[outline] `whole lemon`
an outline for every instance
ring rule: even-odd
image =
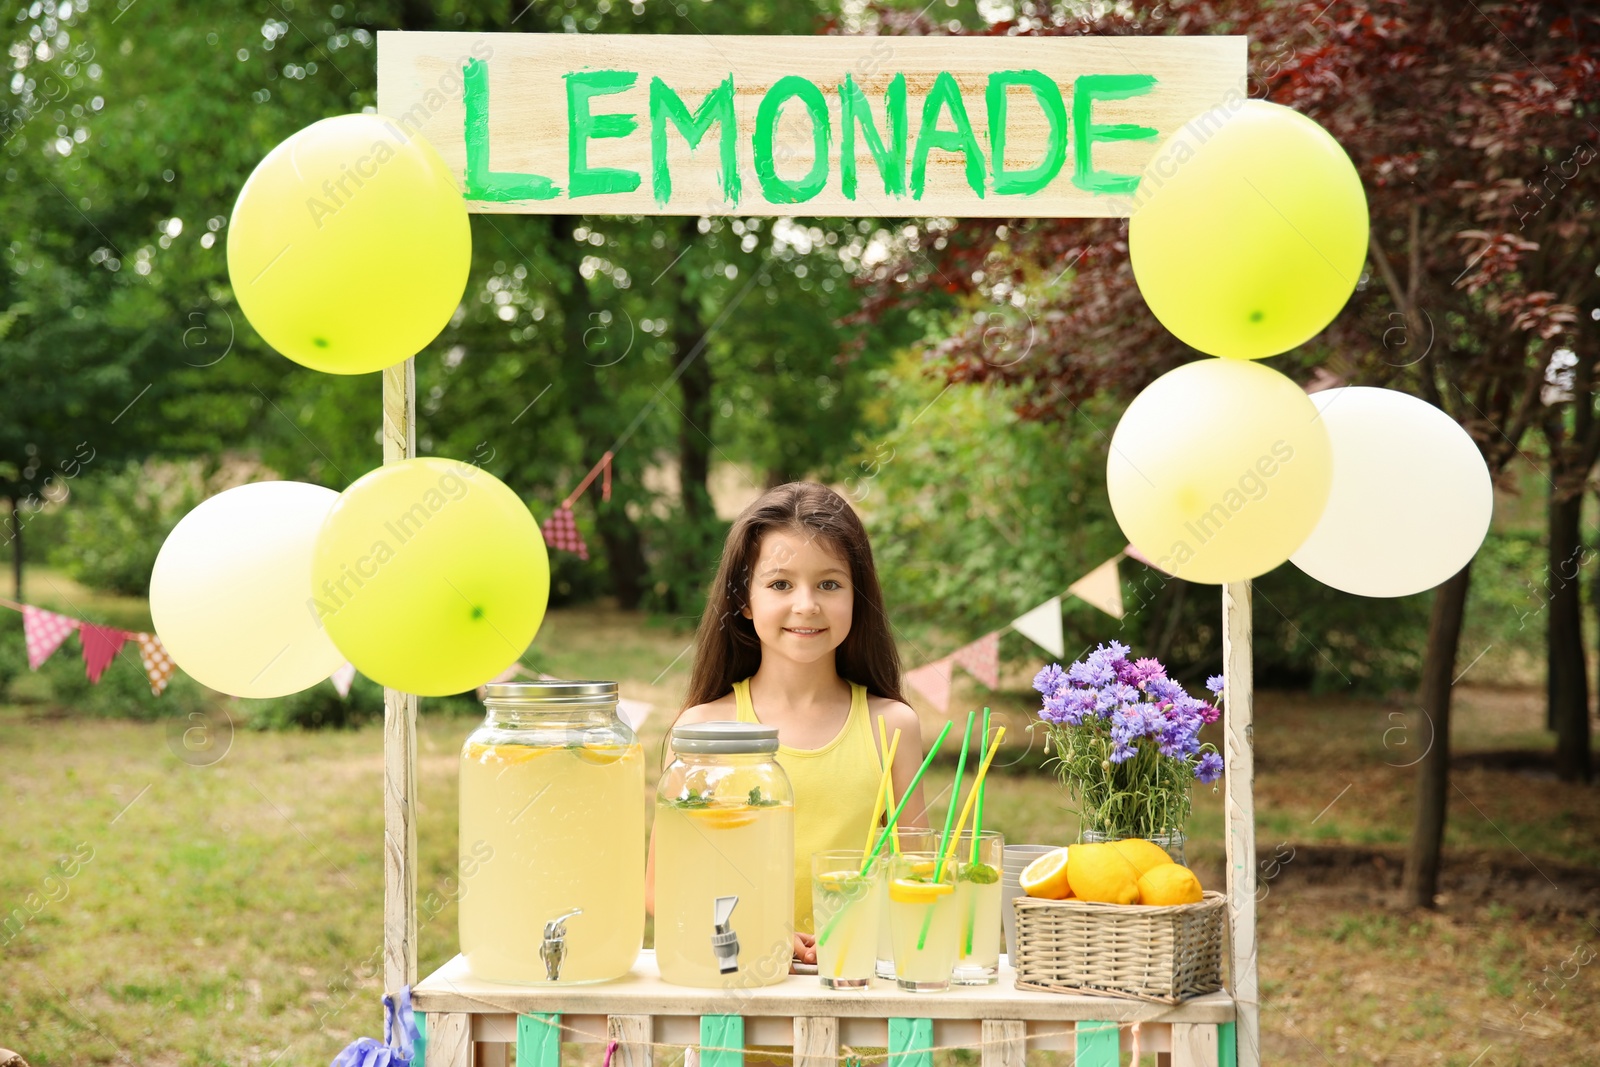
[[[1083,901],[1123,904],[1135,904],[1141,902],[1137,872],[1130,862],[1109,843],[1091,843],[1072,846],[1068,875],[1069,884],[1074,895]]]
[[[1171,864],[1175,862],[1167,852],[1159,846],[1146,839],[1123,839],[1111,843],[1118,853],[1130,862],[1136,871],[1136,878],[1141,877],[1155,867]]]
[[[1143,903],[1147,905],[1166,906],[1197,903],[1201,901],[1203,894],[1201,884],[1191,870],[1184,866],[1170,863],[1152,869],[1138,879],[1138,887]]]

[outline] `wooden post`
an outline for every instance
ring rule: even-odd
[[[416,744],[417,696],[386,688],[384,731],[384,990],[391,993],[417,982],[417,923]],[[383,422],[382,427],[383,458],[385,465],[415,456],[415,375],[413,359],[382,371]]]
[[[1251,583],[1247,581],[1225,584],[1222,595],[1222,622],[1225,688],[1225,738],[1226,796],[1225,803],[1227,890],[1230,912],[1230,980],[1236,1007],[1237,1064],[1241,1067],[1260,1067],[1256,917],[1256,861],[1253,796],[1253,677]]]

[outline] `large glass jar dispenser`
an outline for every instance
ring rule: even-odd
[[[670,737],[675,759],[665,768],[658,789],[655,829],[655,940],[657,961],[662,978],[672,984],[713,988],[747,988],[777,983],[787,975],[793,950],[794,864],[793,792],[787,777],[775,760],[778,744],[777,729],[753,724],[720,721],[676,726]]]
[[[460,948],[473,975],[486,980],[522,984],[581,984],[615,979],[631,970],[642,944],[644,921],[645,808],[644,755],[635,733],[617,715],[617,684],[612,681],[540,681],[490,684],[486,689],[486,720],[467,740],[461,752],[459,842],[462,874],[459,907]]]

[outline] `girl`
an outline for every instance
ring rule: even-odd
[[[900,668],[866,533],[853,509],[839,494],[821,484],[798,482],[773,488],[748,507],[732,526],[697,636],[696,656],[685,706],[676,723],[733,720],[776,726],[780,743],[778,757],[795,793],[795,957],[800,962],[815,963],[809,860],[814,851],[860,848],[882,771],[877,720],[884,720],[887,736],[902,732],[892,774],[897,802],[922,761],[918,719],[901,695]],[[905,806],[900,823],[920,826],[926,813],[919,786]],[[653,840],[646,898],[653,905]]]

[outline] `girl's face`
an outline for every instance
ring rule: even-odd
[[[800,662],[812,662],[832,654],[842,644],[852,625],[854,594],[848,563],[836,554],[825,540],[791,531],[774,530],[764,535],[751,579],[749,605],[742,613],[752,621],[764,652],[772,651]]]

